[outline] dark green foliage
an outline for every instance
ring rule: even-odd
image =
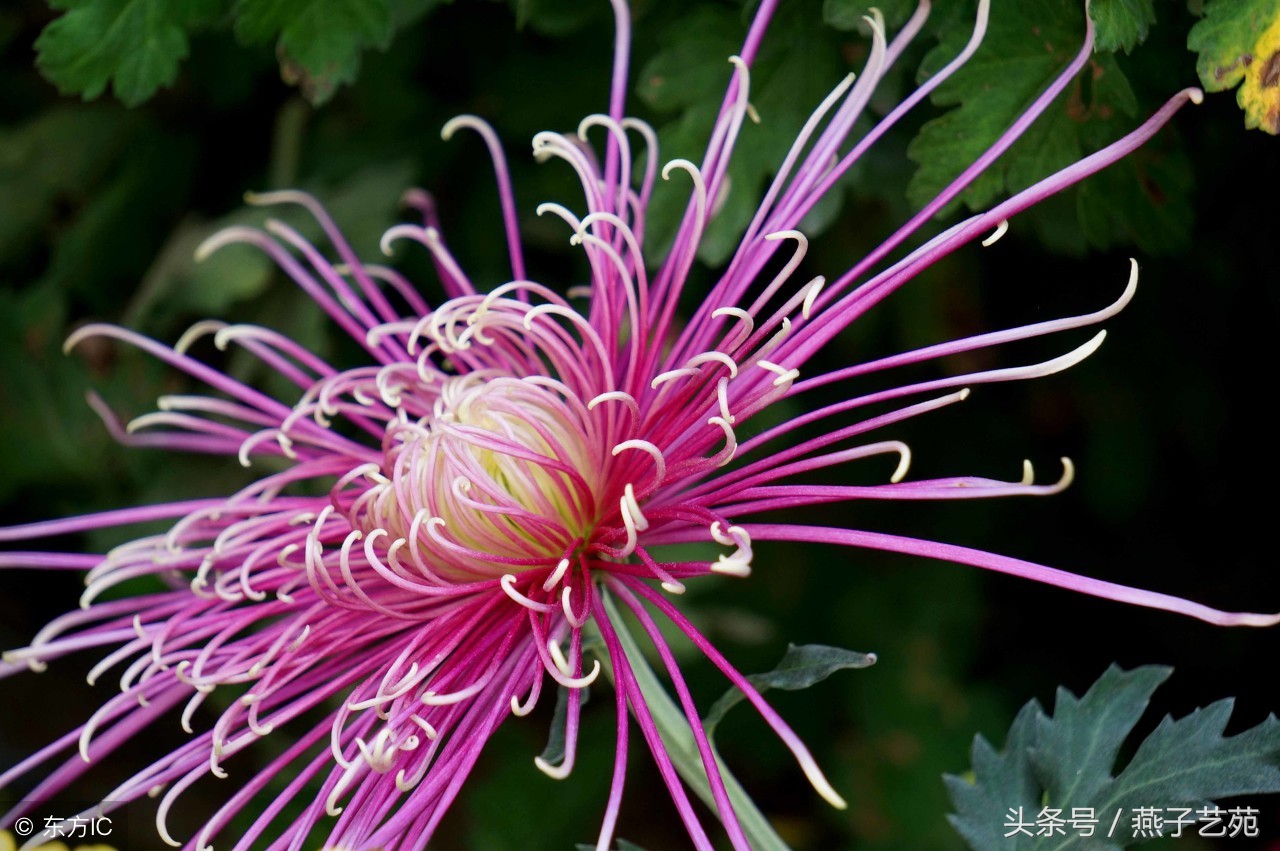
[[[1112,52],[1122,49],[1127,53],[1147,38],[1149,27],[1156,22],[1154,0],[1094,0],[1089,5],[1089,13],[1097,28],[1096,39],[1096,49]]]
[[[275,42],[283,76],[286,82],[298,85],[308,99],[315,103],[322,103],[330,98],[338,85],[351,83],[358,73],[362,54],[367,48],[386,49],[392,34],[392,16],[389,0],[241,0],[236,4],[236,36],[247,44]]]
[[[45,76],[65,94],[79,94],[86,100],[98,97],[110,84],[117,98],[128,106],[148,100],[159,88],[173,84],[180,63],[189,53],[188,33],[207,25],[225,13],[228,0],[185,0],[176,3],[165,0],[51,0],[52,7],[66,12],[45,29],[36,44],[38,64]]]
[[[986,38],[972,59],[934,93],[934,102],[954,109],[925,124],[907,152],[919,166],[907,191],[915,206],[926,205],[987,150],[1061,73],[1080,49],[1084,30],[1081,8],[1068,0],[1033,0],[993,13]],[[972,211],[985,209],[1005,196],[1026,188],[1124,135],[1142,117],[1132,86],[1114,57],[1096,53],[1028,131],[958,197]],[[1129,166],[1113,167],[1075,190],[1080,220],[1086,240],[1096,247],[1133,242],[1149,252],[1167,251],[1186,240],[1192,224],[1184,168],[1169,176],[1162,163],[1182,157],[1176,138],[1161,143],[1166,153],[1141,172]],[[944,33],[940,46],[925,59],[922,77],[937,71],[962,49],[969,35],[961,27]],[[1045,228],[1043,221],[1032,218],[1037,229]]]
[[[339,87],[355,81],[363,53],[370,49],[386,50],[395,29],[413,23],[442,0],[181,0],[50,0],[51,7],[66,12],[47,26],[36,44],[39,68],[63,93],[80,95],[87,100],[99,97],[110,84],[116,97],[128,106],[138,105],[175,82],[182,61],[188,57],[190,36],[212,26],[231,27],[243,45],[274,45],[283,80],[298,87],[316,105],[327,101]]]
[[[897,26],[907,19],[916,8],[916,4],[910,0],[886,0],[882,2],[873,2],[869,0],[824,0],[823,9],[823,19],[826,24],[840,30],[866,30],[866,24],[863,18],[871,14],[871,9],[878,9],[884,16],[888,26]]]

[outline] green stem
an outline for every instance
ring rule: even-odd
[[[305,128],[311,109],[303,99],[295,97],[285,102],[277,112],[273,133],[268,180],[270,189],[281,189],[292,188],[297,182]]]
[[[647,661],[608,593],[602,592],[604,607],[668,754],[677,770],[686,783],[712,811],[718,812],[709,781],[688,720],[673,700]],[[712,749],[731,804],[746,837],[755,851],[791,851],[778,835],[747,793],[725,765],[712,744]],[[606,677],[617,687],[613,667],[606,653],[598,651]],[[602,643],[596,626],[592,623],[588,628],[595,639]]]

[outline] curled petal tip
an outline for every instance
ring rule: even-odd
[[[1096,352],[1106,338],[1107,333],[1105,329],[1099,331],[1095,336],[1074,350],[1044,363],[1037,368],[1036,377],[1042,377],[1058,373],[1075,366],[1083,361]]]
[[[534,758],[535,766],[547,776],[557,780],[562,780],[568,777],[572,769],[572,764],[567,761],[559,766],[552,765],[545,760],[540,755]]]
[[[192,256],[196,262],[202,262],[208,258],[222,243],[217,240],[216,234],[199,243]]]
[[[700,180],[701,175],[696,165],[687,159],[678,158],[669,161],[664,165],[661,171],[661,175],[664,180],[669,180],[671,172],[676,169],[683,169]]]
[[[1139,264],[1135,258],[1130,258],[1130,274],[1127,282],[1125,291],[1117,303],[1116,312],[1125,307],[1132,298],[1136,291],[1139,279]]]
[[[84,340],[90,337],[98,335],[103,326],[99,324],[88,324],[79,328],[67,337],[63,344],[62,349],[64,355],[68,355]]]
[[[449,141],[461,124],[460,120],[465,116],[456,116],[446,122],[442,127],[440,132],[440,136],[443,141]]]
[[[810,756],[806,753],[801,760],[801,767],[814,790],[833,807],[840,810],[847,809],[848,804],[835,790]]]
[[[196,248],[193,255],[196,262],[202,262],[214,253],[226,245],[240,240],[249,229],[231,227],[218,230],[202,241]]]
[[[885,31],[885,22],[883,14],[877,7],[870,7],[867,15],[862,16],[862,20],[866,22],[874,34],[878,34],[883,39]]]
[[[1074,480],[1075,474],[1075,469],[1073,461],[1068,457],[1065,456],[1060,459],[1063,467],[1063,472],[1059,481],[1055,487],[1059,490],[1065,489],[1071,485]]]
[[[911,461],[911,452],[909,447],[905,444],[899,444],[894,448],[897,448],[900,454],[900,459],[898,465],[890,479],[890,482],[895,484],[901,482],[905,477],[910,469]]]
[[[996,230],[989,236],[981,241],[982,247],[989,247],[999,240],[1009,229],[1009,224],[1007,219],[1003,219],[999,223]]]
[[[462,114],[454,117],[444,124],[441,130],[441,140],[448,141],[460,129],[469,128],[474,130],[482,135],[491,136],[493,132],[489,124],[477,116],[470,114]]]
[[[394,256],[394,251],[393,244],[399,239],[413,236],[419,230],[410,225],[396,225],[386,230],[382,235],[379,242],[380,249],[385,256],[390,257]]]

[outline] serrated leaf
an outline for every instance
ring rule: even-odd
[[[166,0],[57,0],[50,5],[67,12],[49,24],[36,41],[37,67],[64,94],[80,94],[86,101],[99,97],[110,84],[118,99],[130,107],[149,99],[158,89],[173,84],[181,62],[188,54],[188,33],[225,12],[227,0],[187,0],[177,3]]]
[[[1188,49],[1198,53],[1197,72],[1202,83],[1208,91],[1224,91],[1241,84],[1236,98],[1245,115],[1246,128],[1259,128],[1273,135],[1280,134],[1280,2],[1276,0],[1214,0],[1205,4],[1205,17],[1192,28],[1188,36]]]
[[[358,74],[362,53],[369,48],[386,49],[392,35],[392,12],[389,0],[238,0],[235,27],[237,36],[243,43],[258,43],[276,40],[282,78],[291,85],[297,85],[313,105],[327,101],[340,85],[351,83]]]
[[[1223,699],[1177,720],[1167,715],[1151,735],[1142,743],[1124,771],[1104,791],[1101,808],[1111,812],[1122,808],[1127,812],[1155,801],[1166,807],[1198,807],[1209,801],[1240,795],[1280,792],[1280,722],[1272,715],[1256,726],[1231,738],[1223,736],[1234,706],[1234,699]]]
[[[1127,53],[1146,39],[1150,26],[1156,22],[1153,0],[1093,0],[1089,5],[1089,13],[1096,26],[1095,50],[1113,52],[1122,49]]]
[[[951,776],[945,778],[956,812],[949,820],[974,851],[997,847],[1031,851],[1064,851],[1087,848],[1094,851],[1125,848],[1152,838],[1172,835],[1174,821],[1215,800],[1238,795],[1280,792],[1280,722],[1273,716],[1239,735],[1223,737],[1234,703],[1224,699],[1177,720],[1167,717],[1138,747],[1129,763],[1117,772],[1116,759],[1145,710],[1152,694],[1170,674],[1170,668],[1150,666],[1126,672],[1112,665],[1081,699],[1060,688],[1052,717],[1045,715],[1035,700],[1027,704],[1014,722],[1005,750],[998,755],[979,735],[973,747],[973,781]],[[1094,817],[1094,836],[1073,822],[1076,812]],[[1144,810],[1154,817],[1141,827],[1136,823]],[[1054,819],[1061,819],[1058,828],[1045,827]],[[1159,826],[1166,817],[1170,826],[1166,832]]]
[[[924,125],[907,150],[918,167],[908,187],[908,200],[917,208],[929,202],[989,148],[1059,74],[1078,51],[1085,28],[1081,10],[1066,0],[1030,0],[1001,8],[992,18],[984,43],[970,61],[934,93],[935,104],[955,108]],[[1023,189],[1108,144],[1133,128],[1139,105],[1131,87],[1113,56],[1095,53],[1083,71],[1006,152],[969,186],[943,214],[950,214],[960,202],[973,211],[982,210],[1001,197]],[[1079,212],[1078,221],[1090,244],[1103,249],[1121,242],[1135,242],[1147,252],[1168,251],[1186,243],[1192,219],[1185,180],[1148,179],[1145,173],[1124,165],[1105,171],[1066,193]],[[968,34],[954,27],[944,32],[941,45],[926,57],[921,77],[933,73],[960,49]],[[1027,219],[1035,230],[1062,230],[1045,220],[1047,214],[1033,209]],[[1177,160],[1180,141],[1166,132],[1158,142]],[[1061,246],[1065,242],[1057,233],[1045,233],[1046,241]]]
[[[1013,722],[1004,751],[999,753],[980,735],[975,737],[971,754],[975,781],[952,775],[944,776],[944,780],[957,812],[947,819],[973,849],[1007,848],[1016,851],[1034,847],[1023,843],[1020,836],[1005,837],[1000,818],[1012,808],[1035,809],[1040,799],[1040,786],[1033,773],[1027,754],[1034,745],[1037,722],[1044,717],[1041,707],[1034,699],[1024,706]]]
[[[1053,719],[1041,715],[1035,720],[1036,746],[1029,752],[1037,774],[1045,785],[1050,801],[1093,801],[1111,781],[1110,773],[1125,740],[1144,713],[1154,692],[1171,674],[1172,668],[1149,666],[1127,673],[1112,665],[1081,699],[1063,687],[1057,690]]]
[[[906,20],[917,7],[917,3],[912,0],[823,0],[823,20],[828,26],[841,30],[856,30],[861,31],[865,29],[863,18],[871,13],[871,8],[879,9],[889,27],[896,27]]]
[[[1028,105],[1059,75],[1079,49],[1084,30],[1082,12],[1066,0],[1029,0],[1001,8],[999,14],[992,15],[986,37],[976,54],[932,95],[936,105],[956,107],[942,116],[926,123],[908,148],[908,157],[920,165],[907,190],[911,203],[919,208],[935,197],[1003,134]],[[1120,128],[1108,126],[1118,115],[1131,116],[1137,109],[1131,89],[1111,57],[1101,56],[1093,60],[1091,72],[1078,77],[1017,143],[970,185],[960,197],[970,209],[984,208],[1001,193],[1018,191],[1051,172],[1076,162],[1084,153],[1086,136],[1093,147],[1120,135]],[[923,61],[922,78],[938,69],[961,49],[970,34],[960,29],[948,29],[940,45]]]
[[[868,667],[876,662],[875,654],[868,654],[822,645],[798,645],[791,644],[776,667],[770,671],[758,674],[749,675],[745,678],[760,692],[776,689],[791,691],[802,690],[818,683],[840,670]],[[714,703],[703,722],[709,736],[732,707],[747,698],[738,687],[732,687]]]

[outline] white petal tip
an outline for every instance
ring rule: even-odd
[[[553,766],[539,756],[534,758],[535,766],[542,772],[552,779],[562,780],[568,777],[572,769],[572,764],[567,761],[559,766]]]

